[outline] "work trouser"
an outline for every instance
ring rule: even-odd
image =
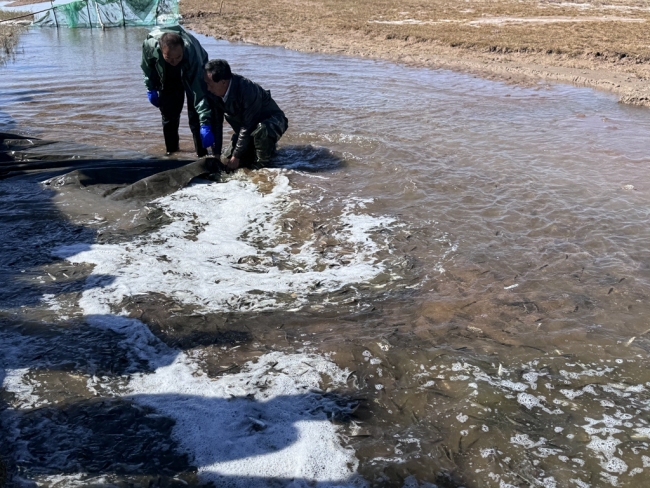
[[[240,167],[244,167],[252,169],[259,169],[268,165],[276,150],[277,143],[288,127],[288,121],[282,113],[273,115],[259,123],[255,129],[251,133],[251,141],[240,159]],[[225,165],[233,155],[238,139],[238,134],[234,133],[230,142],[223,150],[221,154],[221,160]]]
[[[193,94],[185,89],[180,83],[172,84],[171,83],[159,92],[159,106],[162,118],[163,133],[167,152],[175,152],[179,150],[179,132],[180,119],[184,103],[184,99],[187,98],[187,109],[190,129],[192,133],[195,149],[198,156],[202,157],[206,155],[207,151],[203,146],[201,142],[200,131],[200,120],[193,103]]]

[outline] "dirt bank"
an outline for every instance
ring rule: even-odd
[[[551,80],[604,89],[617,93],[624,103],[650,106],[650,44],[646,35],[650,18],[650,6],[632,1],[585,3],[499,0],[491,2],[471,0],[460,3],[447,0],[402,0],[398,2],[362,0],[347,2],[340,0],[283,0],[271,3],[243,0],[236,3],[225,0],[183,0],[181,10],[185,24],[197,32],[228,40],[239,40],[264,45],[280,45],[295,50],[342,54],[383,59],[414,65],[448,68],[519,83]]]

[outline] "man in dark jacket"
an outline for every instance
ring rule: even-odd
[[[216,142],[212,149],[220,148],[224,116],[234,131],[230,144],[221,152],[221,161],[232,171],[242,166],[257,169],[266,165],[275,152],[277,142],[288,127],[288,121],[283,112],[272,98],[270,92],[244,77],[232,73],[229,64],[224,60],[210,60],[205,66],[205,79],[215,115],[214,129]]]
[[[202,157],[207,154],[207,148],[214,144],[214,136],[212,130],[212,112],[207,97],[207,89],[204,79],[204,66],[208,60],[207,53],[196,39],[179,25],[152,29],[143,43],[141,65],[150,103],[159,108],[162,116],[163,131],[167,154],[179,151],[179,124],[185,96],[187,97],[189,125],[193,136],[197,156]]]

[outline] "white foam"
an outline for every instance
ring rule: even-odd
[[[535,442],[529,438],[528,434],[516,434],[515,436],[511,437],[510,442],[514,444],[523,446],[524,448],[529,449],[536,447],[542,446],[546,443],[546,439],[542,437],[536,442]]]
[[[603,480],[613,486],[618,486],[618,477],[615,476],[605,472],[601,472],[600,475]]]
[[[640,428],[635,428],[636,434],[636,438],[643,438],[650,439],[650,428],[644,427]]]
[[[201,374],[186,354],[179,354],[172,364],[157,369],[155,373],[135,375],[129,385],[132,399],[175,419],[174,436],[181,447],[191,454],[203,479],[219,483],[228,480],[236,486],[250,486],[251,480],[259,479],[256,486],[268,486],[264,479],[297,479],[325,482],[348,483],[354,475],[358,463],[352,450],[341,447],[336,428],[322,411],[329,401],[308,392],[320,385],[323,374],[335,385],[342,384],[349,374],[322,356],[273,352],[260,357],[256,362],[248,362],[241,372],[214,380]],[[246,477],[240,482],[231,482],[235,477]]]
[[[603,464],[603,468],[612,473],[622,474],[626,472],[629,466],[621,459],[616,457],[611,457],[613,458],[608,459],[606,463]]]
[[[539,373],[534,371],[530,371],[522,375],[522,378],[529,383],[530,386],[533,390],[537,389],[537,382],[539,377],[542,376],[546,376],[546,373]]]
[[[52,294],[43,294],[41,298],[41,301],[47,305],[48,310],[56,311],[61,310],[61,306],[57,299],[56,300],[56,295]]]
[[[274,478],[293,478],[349,485],[356,483],[355,473],[357,464],[354,452],[341,446],[336,427],[325,416],[329,401],[309,392],[319,387],[321,376],[327,376],[333,386],[343,384],[349,372],[341,370],[331,361],[321,356],[304,354],[287,355],[277,352],[264,355],[255,363],[247,363],[242,372],[213,380],[204,375],[194,360],[186,354],[172,349],[163,344],[138,320],[108,315],[90,315],[85,318],[90,325],[113,330],[126,335],[123,346],[130,348],[133,359],[147,360],[156,370],[152,373],[135,373],[123,393],[138,403],[150,406],[175,419],[173,434],[179,445],[190,455],[205,480],[222,480],[226,477],[231,486],[250,486],[251,480],[258,477],[256,486],[265,487]],[[87,311],[100,312],[109,305],[93,303],[92,297],[83,297],[79,302]]]
[[[563,395],[571,400],[573,400],[584,394],[584,391],[580,390],[562,389],[560,391]]]
[[[454,372],[465,371],[472,368],[468,363],[464,363],[456,362],[452,364],[451,370]]]
[[[556,409],[552,411],[545,406],[544,403],[546,400],[544,396],[536,396],[526,393],[521,392],[517,396],[517,402],[523,405],[530,410],[535,407],[539,408],[545,412],[551,414],[559,414],[563,413],[560,409]]]
[[[27,368],[19,368],[15,369],[8,369],[4,371],[4,377],[2,383],[2,388],[14,395],[14,399],[12,403],[13,408],[30,409],[49,404],[47,400],[40,397],[34,394],[34,387],[39,385],[28,381],[27,374],[30,370]]]
[[[542,479],[542,485],[546,488],[555,488],[557,487],[557,483],[553,476]]]
[[[53,488],[71,488],[93,486],[108,486],[112,485],[108,481],[105,476],[90,476],[85,473],[76,473],[78,474],[66,475],[44,475],[36,476],[35,479],[39,486],[47,486]]]
[[[293,480],[291,487],[322,482],[323,486],[349,486],[363,482],[355,474],[358,464],[353,450],[342,447],[336,428],[324,412],[340,409],[332,400],[310,391],[318,388],[324,375],[332,386],[343,385],[348,375],[327,358],[318,355],[269,353],[246,365],[241,372],[210,380],[190,355],[167,347],[140,321],[113,315],[115,308],[125,296],[159,291],[185,304],[194,304],[208,310],[240,309],[238,299],[252,290],[266,291],[267,296],[254,304],[255,309],[277,307],[273,294],[280,292],[295,296],[298,303],[308,294],[309,285],[319,282],[319,290],[331,290],[348,283],[366,281],[382,271],[372,254],[379,248],[369,236],[372,229],[388,224],[390,220],[352,213],[366,204],[360,201],[348,206],[341,218],[342,229],[337,236],[355,249],[348,265],[331,268],[307,241],[296,255],[278,242],[278,218],[291,205],[289,181],[281,171],[270,171],[274,189],[264,196],[252,182],[234,179],[222,184],[196,184],[156,201],[174,221],[154,232],[124,245],[94,245],[88,250],[72,246],[59,249],[56,253],[72,262],[87,262],[95,265],[79,303],[90,325],[113,330],[126,336],[122,343],[134,360],[147,360],[154,373],[133,373],[124,393],[138,403],[149,406],[176,420],[172,435],[197,466],[202,479],[232,486],[275,486],[278,480]],[[237,267],[241,258],[255,255],[262,264],[253,270]],[[292,266],[282,270],[274,265],[269,253],[280,255]],[[372,355],[368,350],[363,356],[368,361]],[[110,284],[101,277],[115,277]]]
[[[605,367],[604,368],[595,370],[593,369],[586,369],[580,372],[571,372],[564,370],[560,370],[560,374],[566,378],[571,379],[579,379],[583,376],[592,376],[601,377],[608,373],[613,372],[615,368]]]
[[[622,432],[622,430],[617,428],[621,426],[623,422],[609,415],[604,414],[602,419],[598,420],[587,417],[584,419],[589,423],[583,426],[588,435],[605,434],[616,434]],[[595,426],[602,423],[605,427],[596,428]]]
[[[608,484],[621,483],[616,476],[632,471],[628,463],[632,462],[631,454],[640,456],[639,449],[649,449],[645,441],[645,447],[630,447],[626,440],[642,441],[650,438],[650,427],[638,414],[650,411],[650,401],[647,397],[650,384],[631,384],[622,381],[629,376],[625,371],[617,371],[618,366],[612,367],[577,362],[564,364],[559,383],[570,387],[558,388],[551,383],[546,384],[549,398],[534,395],[528,392],[535,389],[540,376],[548,376],[547,372],[533,369],[539,367],[539,360],[534,360],[520,366],[523,372],[521,376],[528,384],[511,380],[517,371],[511,367],[507,369],[500,365],[495,374],[489,374],[478,367],[462,362],[452,363],[451,370],[465,370],[477,380],[485,382],[501,393],[502,397],[507,400],[516,399],[518,403],[530,410],[538,408],[547,413],[561,415],[568,421],[568,413],[556,408],[552,411],[547,405],[559,405],[570,408],[572,417],[578,415],[587,422],[582,427],[589,437],[587,443],[588,450],[603,469],[602,480]],[[557,456],[558,461],[568,462],[569,458],[556,449],[544,446],[546,441],[542,438],[536,442],[532,440],[524,433],[511,437],[511,442],[533,450],[533,455],[539,458]],[[607,376],[619,381],[606,384],[589,384],[571,388],[575,379],[584,384],[584,377],[598,377]],[[601,418],[591,418],[575,412],[587,412],[594,407],[603,414]],[[569,460],[579,469],[587,466],[584,459],[574,457]],[[550,425],[555,434],[564,433],[566,428]],[[582,444],[573,433],[567,433],[566,439]],[[577,478],[571,481],[581,487],[583,482]],[[475,404],[468,398],[473,407],[483,409],[482,405]],[[616,408],[608,414],[604,414],[605,408]],[[643,467],[650,467],[650,457],[646,457],[648,465]],[[624,433],[623,441],[616,437]],[[537,466],[540,460],[533,460],[533,464]],[[576,371],[567,368],[581,368]],[[467,385],[475,387],[475,382]],[[442,365],[439,370],[447,369]],[[617,398],[616,402],[612,401],[612,397]],[[537,483],[543,483],[541,477]]]
[[[499,386],[515,391],[521,392],[525,391],[528,387],[528,386],[522,383],[518,382],[514,382],[510,380],[501,380]]]
[[[591,488],[591,485],[579,479],[571,479],[570,481],[575,484],[580,488]]]
[[[616,451],[616,447],[622,442],[618,439],[617,439],[610,435],[606,440],[596,436],[592,436],[591,440],[587,446],[587,448],[602,454],[607,460],[613,458]]]
[[[295,203],[289,197],[291,190],[287,176],[276,170],[267,170],[274,183],[273,191],[265,195],[251,181],[234,179],[220,184],[197,184],[155,201],[174,220],[151,234],[138,237],[129,244],[96,244],[87,249],[82,246],[67,246],[57,249],[54,253],[73,263],[94,263],[93,276],[101,275],[114,277],[113,283],[98,285],[84,293],[96,302],[119,303],[124,297],[152,292],[163,293],[185,304],[197,305],[205,310],[264,309],[279,307],[275,298],[278,293],[295,297],[293,305],[302,303],[317,284],[319,292],[333,291],[345,284],[366,281],[380,273],[383,268],[377,264],[373,254],[379,247],[370,237],[371,230],[391,224],[392,219],[352,213],[358,206],[350,205],[339,219],[343,230],[336,235],[344,245],[356,251],[348,256],[349,264],[335,263],[320,254],[314,242],[308,241],[294,254],[288,245],[277,243],[281,232],[277,219]],[[290,265],[282,269],[274,264],[277,258]],[[256,265],[241,264],[242,259],[253,257]]]

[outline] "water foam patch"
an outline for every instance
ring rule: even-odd
[[[318,288],[318,293],[336,290],[345,284],[370,280],[383,270],[374,255],[377,247],[371,237],[371,231],[391,224],[392,219],[360,213],[361,206],[347,207],[339,218],[342,229],[336,236],[347,249],[353,249],[344,265],[332,262],[320,252],[315,241],[307,241],[298,250],[282,242],[282,230],[277,219],[298,202],[291,198],[292,191],[287,176],[280,170],[267,170],[273,186],[270,192],[262,193],[252,181],[235,178],[220,184],[196,184],[153,202],[173,218],[173,222],[152,233],[125,244],[98,244],[86,249],[69,246],[59,248],[55,254],[75,263],[90,263],[95,265],[93,276],[115,276],[112,283],[99,283],[87,292],[97,302],[119,303],[123,297],[152,292],[163,293],[185,304],[197,305],[206,310],[260,310],[304,303],[310,291]]]
[[[0,350],[2,353],[0,356],[0,387],[4,390],[12,394],[13,397],[10,402],[11,406],[18,409],[35,408],[48,404],[48,401],[39,397],[34,391],[40,384],[29,375],[30,369],[26,367],[15,367],[24,363],[20,358],[24,351],[30,350],[31,344],[29,340],[21,336],[7,333],[0,331]]]
[[[70,261],[95,264],[79,303],[89,325],[121,333],[125,339],[119,344],[127,351],[134,365],[148,363],[147,372],[135,368],[127,383],[114,393],[175,419],[173,435],[181,449],[187,452],[204,480],[227,486],[299,486],[318,482],[320,486],[350,486],[364,483],[355,473],[358,465],[353,450],[344,448],[331,418],[351,410],[344,398],[318,390],[324,377],[332,387],[345,385],[348,375],[325,356],[271,352],[244,366],[241,372],[214,379],[207,377],[192,356],[164,345],[141,321],[114,315],[123,297],[160,291],[185,304],[199,305],[203,310],[242,310],[233,299],[255,290],[261,298],[248,310],[281,307],[275,297],[279,292],[294,297],[293,304],[303,301],[310,286],[318,282],[320,290],[334,290],[346,283],[366,281],[382,271],[373,254],[378,248],[369,235],[374,229],[390,223],[390,219],[358,214],[365,202],[354,202],[344,209],[337,238],[355,251],[346,265],[333,268],[309,241],[296,250],[281,242],[278,218],[294,204],[287,176],[281,171],[269,171],[273,189],[264,194],[253,182],[236,178],[222,184],[197,184],[155,201],[174,221],[152,233],[125,244],[95,245],[88,249],[65,247],[56,252]],[[276,260],[283,260],[284,266],[276,266]]]
[[[5,371],[2,383],[2,388],[14,395],[13,406],[16,408],[36,408],[40,406],[48,404],[48,402],[34,394],[34,389],[36,385],[28,378],[29,368],[19,368]]]
[[[180,445],[191,454],[202,478],[221,484],[227,482],[235,486],[266,486],[273,478],[287,480],[296,479],[350,485],[358,464],[353,451],[340,445],[336,428],[327,417],[348,410],[349,406],[314,391],[319,386],[324,375],[332,385],[344,384],[349,372],[340,369],[332,362],[323,356],[273,352],[245,365],[242,372],[213,380],[200,373],[191,359],[181,352],[171,365],[159,368],[152,374],[135,375],[129,385],[130,398],[175,419],[174,435]]]
[[[594,479],[599,481],[598,486],[640,486],[637,481],[629,481],[650,467],[650,426],[646,420],[650,408],[649,383],[640,366],[641,360],[629,358],[624,361],[602,360],[584,364],[578,361],[569,364],[563,356],[538,358],[518,365],[491,364],[491,368],[466,362],[458,362],[422,367],[417,380],[425,385],[435,380],[443,386],[446,381],[442,371],[461,372],[466,374],[449,377],[449,382],[465,383],[465,388],[454,385],[455,390],[465,392],[467,407],[461,415],[454,410],[452,414],[458,420],[452,424],[459,436],[478,439],[476,449],[470,449],[473,464],[480,467],[475,471],[490,469],[497,472],[487,473],[495,482],[521,484],[521,471],[513,471],[513,466],[526,466],[527,483],[533,486],[590,486]],[[480,440],[496,429],[483,429],[479,422],[468,426],[462,421],[468,418],[479,419],[509,434],[510,446],[494,450],[489,442],[482,445]],[[533,426],[528,420],[532,414],[542,419],[545,427]],[[571,479],[567,478],[567,468],[571,473]],[[545,394],[539,395],[540,386]]]

